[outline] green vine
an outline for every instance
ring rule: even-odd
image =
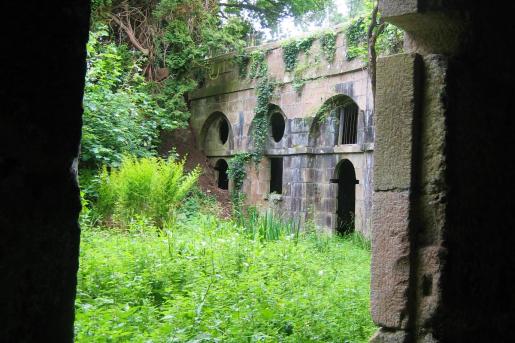
[[[246,153],[237,153],[229,160],[227,172],[229,178],[233,181],[234,187],[231,193],[231,200],[233,204],[233,211],[237,218],[241,216],[245,195],[241,191],[243,184],[245,178],[247,174],[247,165],[252,158],[253,154],[245,152]]]
[[[328,62],[333,62],[334,58],[335,58],[336,48],[336,40],[337,36],[335,32],[331,31],[327,31],[327,32],[322,33],[319,39],[322,51],[325,57]]]
[[[232,58],[234,59],[234,63],[238,66],[238,70],[240,78],[246,78],[248,66],[250,62],[250,56],[245,52],[236,55]]]
[[[247,174],[247,165],[253,160],[256,164],[260,162],[265,152],[268,135],[268,121],[269,103],[274,91],[276,84],[266,76],[259,81],[256,87],[256,99],[255,116],[252,125],[250,134],[252,138],[254,148],[252,152],[239,153],[234,155],[229,161],[227,170],[228,176],[234,183],[234,189],[231,194],[231,197],[235,213],[238,217],[241,211],[244,200],[244,194],[240,192]]]
[[[304,74],[306,70],[307,70],[314,66],[307,63],[301,63],[296,66],[294,72],[293,70],[292,88],[298,93],[300,93],[302,89],[308,80],[308,79],[304,78]]]
[[[266,62],[266,52],[259,50],[255,50],[250,53],[250,60],[248,76],[250,79],[254,79],[261,78],[266,76],[268,72],[268,66]]]
[[[299,53],[303,52],[307,53],[310,49],[313,43],[317,39],[316,38],[315,35],[296,40],[290,40],[282,44],[283,52],[282,56],[285,67],[285,70],[290,72],[294,70],[298,60],[297,59]]]
[[[240,78],[245,78],[256,79],[261,78],[266,76],[268,72],[268,66],[266,62],[266,51],[258,50],[254,50],[249,54],[245,53],[238,54],[233,57],[235,63],[238,67],[239,74]]]
[[[255,114],[252,126],[251,136],[253,141],[254,153],[253,159],[257,163],[260,161],[265,152],[268,135],[268,119],[269,105],[275,89],[276,83],[267,77],[265,77],[256,85],[256,101]]]
[[[242,187],[244,180],[246,176],[246,164],[250,161],[252,157],[252,153],[237,153],[229,160],[227,172],[228,176],[234,183],[234,191],[240,191]]]

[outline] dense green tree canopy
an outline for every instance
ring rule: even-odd
[[[154,153],[160,130],[186,126],[189,116],[186,94],[198,86],[209,73],[208,57],[232,51],[239,51],[260,35],[256,28],[274,27],[281,18],[292,16],[299,19],[314,16],[331,4],[331,0],[260,0],[254,1],[216,0],[93,0],[92,31],[88,47],[89,67],[86,82],[84,125],[82,148],[83,166],[118,165],[123,155],[127,153],[138,156],[148,156]]]

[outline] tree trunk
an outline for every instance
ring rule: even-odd
[[[379,1],[377,1],[373,9],[371,16],[371,21],[369,26],[367,35],[368,41],[368,61],[369,59],[368,71],[371,83],[373,101],[375,104],[376,84],[376,63],[377,57],[376,44],[378,36],[383,32],[385,25],[384,20],[381,18],[378,23],[377,17],[378,13],[378,5]]]

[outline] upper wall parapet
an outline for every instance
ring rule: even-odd
[[[190,100],[231,93],[254,88],[258,78],[255,74],[267,75],[280,84],[291,84],[300,91],[304,83],[308,81],[364,69],[366,68],[365,63],[359,59],[347,60],[346,55],[345,35],[342,28],[336,28],[332,31],[325,31],[292,39],[284,40],[246,49],[244,55],[227,54],[213,58],[210,70],[202,87],[189,94]]]

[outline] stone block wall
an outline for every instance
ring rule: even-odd
[[[283,157],[283,191],[274,207],[285,216],[303,224],[308,220],[323,230],[334,231],[337,224],[337,186],[334,182],[337,164],[345,158],[353,164],[358,182],[356,186],[355,219],[356,230],[370,236],[374,127],[372,102],[368,74],[360,61],[346,61],[343,35],[338,33],[336,54],[333,64],[323,60],[318,41],[314,42],[310,56],[299,58],[322,59],[322,63],[312,63],[315,67],[307,71],[305,76],[310,78],[300,91],[295,91],[291,84],[293,76],[284,69],[281,44],[275,43],[259,48],[267,51],[266,56],[270,77],[279,83],[271,100],[271,108],[284,116],[285,128],[283,138],[277,143],[269,134],[265,156],[259,166],[249,163],[247,176],[243,187],[248,203],[265,208],[270,188],[270,157]],[[228,56],[213,62],[218,71],[218,79],[208,80],[204,87],[190,94],[192,113],[191,123],[197,142],[207,142],[208,146],[200,146],[214,164],[220,158],[230,159],[235,153],[251,151],[253,147],[251,136],[252,124],[256,102],[255,80],[242,79]],[[339,97],[350,99],[358,106],[357,143],[348,145],[336,145],[339,131],[339,117],[329,116],[323,120],[316,116],[322,105]],[[231,141],[223,146],[217,141],[216,130],[209,127],[218,113],[223,113],[231,128]],[[214,134],[206,140],[206,132]]]

